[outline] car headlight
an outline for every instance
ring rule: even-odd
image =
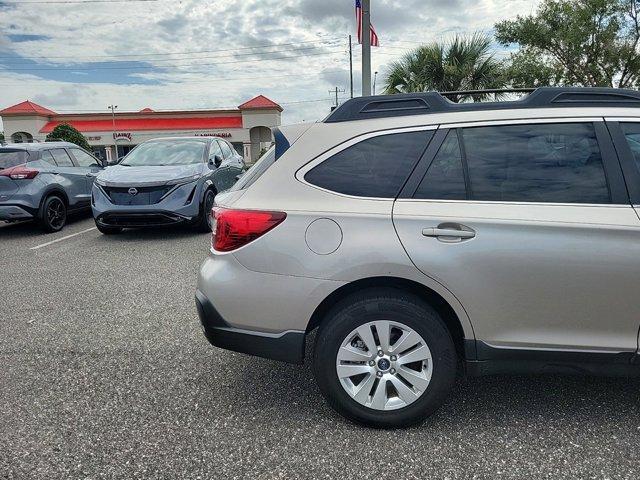
[[[171,180],[166,183],[168,185],[180,185],[190,183],[195,181],[199,179],[201,175],[197,174],[190,176],[177,179]]]

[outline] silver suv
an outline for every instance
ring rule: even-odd
[[[358,98],[346,102],[320,124],[283,128],[275,133],[276,144],[230,191],[216,198],[212,252],[200,268],[196,300],[205,335],[214,346],[300,364],[304,359],[306,335],[317,329],[312,361],[319,388],[333,408],[354,421],[378,427],[402,427],[423,420],[442,404],[453,385],[459,365],[469,375],[539,372],[580,372],[625,375],[640,374],[639,336],[640,312],[637,289],[640,284],[640,92],[606,89],[542,88],[515,102],[453,104],[437,93]]]

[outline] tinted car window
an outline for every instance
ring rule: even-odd
[[[414,198],[429,199],[447,199],[454,200],[466,199],[466,189],[465,185],[461,153],[457,134],[455,130],[451,130],[444,141],[414,195]]]
[[[53,149],[49,151],[55,160],[56,164],[63,167],[70,166],[68,167],[74,166],[72,161],[67,152],[63,149]]]
[[[395,198],[403,184],[422,155],[433,132],[422,131],[378,136],[357,143],[334,155],[309,171],[305,176],[305,180],[314,185],[343,194],[366,197]]]
[[[43,151],[41,154],[41,161],[43,161],[55,166],[56,165],[57,165],[53,157],[49,151]]]
[[[577,124],[546,124],[479,127],[462,129],[464,148],[469,171],[472,199],[494,201],[578,203],[610,203],[610,197],[602,160],[593,125],[589,123]]]
[[[623,130],[625,136],[633,155],[635,160],[636,165],[640,170],[640,123],[622,123],[621,126]]]
[[[27,162],[29,158],[29,154],[27,151],[14,149],[0,149],[0,169],[4,169],[13,167]]]
[[[227,143],[223,141],[219,141],[219,143],[224,155],[224,159],[229,158],[232,156],[232,151],[228,144]]]
[[[72,149],[72,153],[77,161],[78,165],[84,167],[95,166],[99,166],[98,161],[88,153],[82,150],[78,149]]]

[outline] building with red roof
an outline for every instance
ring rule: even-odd
[[[95,154],[108,160],[124,155],[138,144],[153,138],[176,136],[218,136],[226,139],[249,161],[255,161],[260,151],[273,141],[272,127],[280,126],[282,107],[262,94],[243,103],[235,109],[168,111],[157,111],[148,107],[136,112],[126,112],[64,113],[57,113],[28,100],[0,110],[7,141],[18,143],[22,142],[45,141],[46,136],[59,124],[68,123],[86,136]]]

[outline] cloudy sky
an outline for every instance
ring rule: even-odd
[[[314,121],[326,115],[332,103],[331,88],[339,87],[342,100],[349,94],[348,34],[355,34],[354,0],[0,0],[0,109],[28,99],[59,112],[104,111],[109,104],[117,104],[120,111],[134,111],[149,107],[159,110],[234,107],[258,94],[264,94],[285,108],[283,123]],[[372,0],[372,19],[383,46],[373,49],[373,70],[379,71],[378,85],[383,84],[387,64],[423,42],[446,39],[458,32],[491,31],[495,21],[535,11],[538,0]],[[356,94],[361,86],[358,80],[361,56],[356,46],[354,53]]]

